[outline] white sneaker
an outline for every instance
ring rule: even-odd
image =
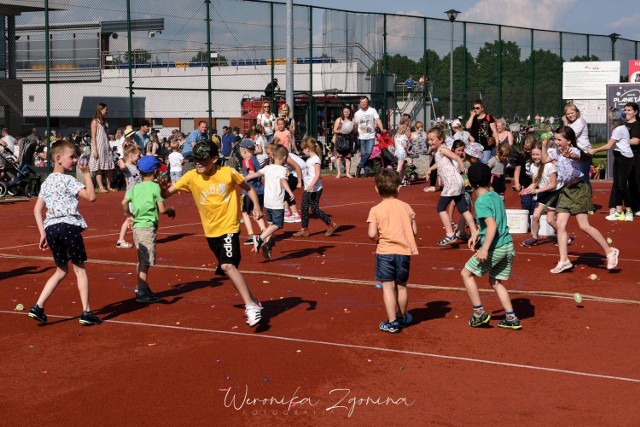
[[[262,319],[261,312],[263,308],[258,301],[256,303],[246,306],[245,311],[246,319],[247,317],[246,323],[251,327],[252,327],[259,323]]]
[[[631,222],[634,220],[634,216],[633,212],[629,209],[628,209],[625,214],[625,221],[630,222]]]
[[[617,212],[615,208],[611,208],[610,213],[609,215],[605,217],[606,220],[611,221],[624,221],[625,219],[625,214],[622,212]]]
[[[636,216],[640,217],[640,211],[638,211],[635,213],[635,217]]]
[[[284,222],[297,223],[301,222],[301,218],[299,213],[294,213],[296,214],[292,214],[288,220],[286,218]]]

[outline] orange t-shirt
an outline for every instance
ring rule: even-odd
[[[410,205],[395,198],[385,198],[377,205],[370,210],[367,222],[377,224],[379,239],[376,251],[377,254],[391,255],[417,255],[418,251],[412,226],[412,221],[415,220],[415,213]]]
[[[275,137],[279,138],[279,144],[284,146],[285,147],[290,151],[291,151],[291,143],[290,138],[291,134],[290,131],[285,129],[284,131],[276,131],[274,135]]]

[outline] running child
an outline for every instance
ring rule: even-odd
[[[78,164],[84,176],[85,186],[67,174],[78,162],[75,145],[64,139],[51,144],[50,154],[54,167],[53,173],[48,176],[42,184],[38,198],[34,208],[34,214],[37,226],[40,233],[39,248],[43,251],[50,247],[56,266],[56,270],[46,283],[35,305],[31,307],[28,316],[42,323],[47,323],[47,317],[44,311],[45,304],[68,272],[68,263],[71,261],[76,279],[83,310],[79,320],[81,325],[90,326],[100,324],[101,320],[93,314],[90,308],[89,285],[85,265],[87,257],[81,232],[88,226],[78,210],[78,197],[91,202],[97,200],[88,164]],[[44,220],[42,211],[46,205],[47,211]]]
[[[468,170],[470,166],[481,161],[483,157],[483,148],[481,144],[473,142],[469,142],[464,149],[465,158],[464,165],[467,170],[467,172],[462,174],[465,187],[465,191],[464,195],[468,210],[472,212],[473,203],[472,200],[472,195],[474,191],[473,187],[469,184],[468,174]],[[457,239],[464,241],[468,241],[471,236],[465,229],[467,224],[465,217],[460,215],[458,219],[456,232],[455,233]]]
[[[397,174],[389,169],[383,169],[374,178],[376,191],[382,197],[382,201],[371,209],[367,220],[368,224],[368,237],[376,243],[376,270],[375,279],[383,285],[383,297],[388,321],[380,322],[379,330],[390,333],[398,333],[412,322],[412,315],[407,311],[408,303],[407,283],[410,271],[410,257],[418,254],[415,238],[417,231],[417,226],[414,212],[410,205],[398,199],[399,189],[401,182]]]
[[[118,165],[124,174],[126,185],[126,195],[134,186],[142,181],[137,165],[138,162],[141,156],[141,149],[139,145],[135,143],[128,143],[123,146],[124,154],[124,159],[119,160]],[[129,228],[129,223],[126,218],[121,227],[116,246],[118,248],[127,249],[132,247],[133,245],[125,240],[126,233]]]
[[[557,214],[557,235],[560,259],[555,267],[549,271],[555,274],[570,270],[574,267],[568,257],[568,238],[566,227],[570,216],[575,216],[581,230],[591,237],[603,250],[607,259],[607,269],[612,270],[618,265],[619,249],[610,247],[600,232],[589,224],[588,214],[593,208],[589,186],[582,179],[582,173],[580,169],[580,151],[576,146],[576,134],[570,126],[562,126],[555,130],[554,137],[556,148],[547,151],[547,140],[542,141],[542,163],[548,163],[552,161],[557,163],[558,179],[563,183],[563,187],[559,194],[556,210]]]
[[[558,193],[562,185],[557,178],[557,168],[553,162],[546,163],[542,163],[542,142],[536,142],[533,146],[531,153],[532,163],[529,168],[533,179],[532,183],[526,188],[522,189],[521,193],[532,195],[537,204],[534,210],[531,228],[532,236],[522,242],[523,246],[530,247],[539,244],[539,236],[540,218],[546,208],[546,216],[547,222],[552,228],[556,229],[556,215],[555,210],[557,203]]]
[[[446,210],[448,205],[453,201],[461,215],[463,215],[470,228],[472,234],[476,233],[476,229],[473,217],[469,211],[464,196],[465,191],[463,179],[460,172],[466,172],[462,159],[446,147],[444,143],[445,138],[443,130],[436,126],[428,131],[428,142],[430,146],[434,147],[435,155],[435,164],[427,171],[427,175],[436,168],[443,183],[443,189],[437,205],[437,211],[444,226],[446,234],[444,238],[436,244],[442,246],[447,245],[456,241],[457,239],[452,226],[450,217]],[[456,161],[459,166],[459,170],[452,165],[452,160]]]
[[[491,170],[488,165],[479,162],[470,166],[468,173],[469,181],[476,193],[475,213],[478,222],[479,230],[474,232],[468,243],[469,248],[473,251],[479,241],[481,247],[467,262],[461,273],[464,284],[473,305],[473,313],[469,321],[470,326],[476,328],[488,324],[491,318],[488,312],[484,310],[476,281],[475,276],[481,277],[489,272],[489,283],[496,293],[502,306],[506,313],[506,317],[498,323],[499,327],[509,329],[518,330],[522,327],[514,312],[508,292],[501,281],[509,279],[515,254],[513,242],[508,229],[506,212],[503,200],[496,192],[492,191],[490,186],[491,176]]]
[[[260,177],[247,180],[246,175],[259,171],[261,167],[255,154],[256,146],[253,140],[245,139],[240,142],[240,154],[242,158],[241,167],[242,165],[242,173],[245,177],[245,181],[254,189],[260,202],[259,207],[261,213],[264,206],[264,186]],[[253,226],[251,222],[251,216],[254,208],[253,203],[247,195],[247,190],[242,190],[242,216],[244,224],[248,234],[248,239],[243,243],[246,245],[252,245],[256,253],[258,249],[256,236],[254,235]],[[257,222],[261,233],[267,227],[264,221],[261,217]]]
[[[141,303],[159,303],[162,299],[150,290],[147,279],[150,266],[155,265],[157,231],[159,219],[159,214],[164,214],[173,219],[175,215],[174,207],[166,207],[160,192],[160,187],[154,180],[157,176],[157,170],[162,166],[157,157],[152,155],[147,155],[140,159],[137,166],[142,178],[142,182],[134,186],[125,195],[121,203],[126,217],[129,228],[133,229],[134,242],[137,250],[138,259],[137,272],[137,285],[135,291],[135,301]]]
[[[294,237],[309,237],[309,209],[329,227],[323,236],[327,237],[331,236],[339,226],[323,211],[320,209],[319,204],[323,189],[320,175],[321,171],[321,167],[320,156],[322,155],[320,147],[315,138],[308,136],[303,139],[302,144],[303,153],[308,157],[303,174],[304,188],[302,199],[302,213],[301,230],[293,234]]]
[[[284,146],[279,145],[272,148],[274,163],[266,166],[245,176],[245,181],[264,178],[264,203],[267,213],[268,227],[262,231],[261,235],[257,237],[256,251],[262,249],[263,257],[270,260],[272,256],[272,238],[273,233],[284,226],[284,198],[285,192],[289,195],[290,199],[294,201],[294,195],[288,183],[287,176],[288,172],[285,166],[287,160],[288,152]]]
[[[530,186],[532,182],[532,175],[530,171],[530,167],[532,163],[531,156],[532,149],[537,140],[535,135],[529,135],[525,140],[522,146],[522,152],[515,151],[513,161],[515,165],[513,181],[513,190],[520,192],[521,209],[529,211],[529,215],[533,215],[536,204],[533,199],[533,195],[523,193],[522,190]]]
[[[462,140],[456,140],[452,143],[451,150],[455,155],[463,159],[463,166],[468,169],[470,163],[466,162],[465,163],[466,157],[464,152],[465,144]],[[458,227],[456,223],[453,218],[453,212],[455,205],[452,201],[447,207],[447,213],[450,219],[455,233],[458,237]],[[459,170],[460,166],[457,160],[451,160],[452,163],[461,174],[463,181],[465,184],[465,199],[467,193],[466,189],[467,187],[466,182],[468,181],[467,179],[466,172],[462,172]],[[460,216],[458,222],[462,221],[465,225],[466,223],[463,216]],[[469,206],[469,203],[466,204]]]
[[[410,128],[404,123],[400,123],[397,128],[394,138],[395,148],[395,156],[397,160],[397,173],[398,173],[403,186],[408,184],[405,178],[405,162],[407,158],[407,152],[411,134]]]
[[[245,190],[254,205],[253,216],[256,221],[263,215],[259,209],[259,201],[254,189],[244,182],[244,178],[240,173],[229,167],[216,165],[219,156],[217,145],[210,141],[201,141],[194,146],[193,152],[195,169],[187,172],[177,182],[170,185],[165,179],[161,183],[161,194],[164,200],[178,192],[191,193],[198,209],[207,241],[219,264],[216,274],[228,276],[245,304],[246,323],[251,327],[260,323],[262,307],[252,294],[242,274],[238,269],[241,259],[239,235],[238,208],[236,185]]]
[[[285,166],[288,171],[288,176],[287,178],[289,186],[292,191],[303,188],[302,169],[306,167],[306,163],[297,154],[289,152]],[[284,206],[285,211],[284,214],[284,221],[287,223],[294,223],[301,222],[301,217],[298,211],[296,201],[295,199],[291,199],[288,193],[285,193]]]

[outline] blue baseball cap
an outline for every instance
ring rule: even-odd
[[[140,173],[145,174],[149,174],[155,172],[161,165],[159,160],[154,156],[147,155],[141,158],[138,162],[137,166]]]

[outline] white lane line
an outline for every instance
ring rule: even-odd
[[[371,346],[306,339],[288,337],[265,335],[258,335],[254,333],[235,332],[201,328],[194,328],[182,326],[166,325],[140,322],[109,320],[104,323],[109,323],[132,326],[139,326],[195,332],[230,335],[241,337],[245,337],[267,339],[281,341],[328,346],[344,348],[365,350],[406,355],[410,355],[449,360],[514,368],[531,370],[586,377],[636,383],[640,383],[640,379],[631,378],[552,368],[495,361],[488,360],[422,352],[375,347]],[[11,314],[26,315],[24,313],[0,310],[0,314]],[[66,319],[73,319],[74,317],[51,315],[47,317]]]

